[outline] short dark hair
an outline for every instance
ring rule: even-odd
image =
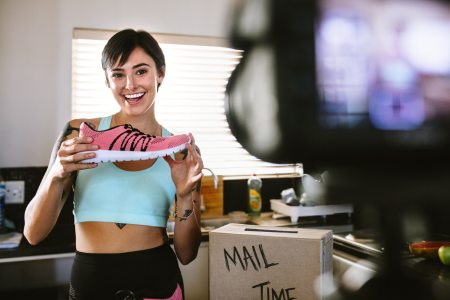
[[[165,66],[165,57],[163,52],[158,43],[151,34],[142,30],[125,29],[116,33],[109,39],[102,52],[102,67],[106,73],[106,68],[111,68],[116,61],[119,60],[119,65],[123,65],[128,60],[129,56],[133,50],[140,47],[150,56],[152,57],[155,62],[158,71],[164,70]]]

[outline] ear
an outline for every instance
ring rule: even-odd
[[[109,89],[110,87],[109,80],[108,79],[106,73],[105,76],[105,84]]]
[[[162,83],[165,76],[165,67],[162,67],[159,69],[157,81],[159,85]]]
[[[163,81],[165,74],[165,67],[161,67],[158,73],[157,82],[157,91],[159,91],[159,89]]]

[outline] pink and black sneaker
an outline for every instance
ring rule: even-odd
[[[145,134],[128,124],[116,126],[103,131],[96,131],[92,126],[87,123],[83,122],[80,127],[79,136],[88,136],[93,138],[93,144],[98,145],[99,149],[95,151],[96,157],[81,162],[88,163],[112,162],[121,161],[128,161],[143,160],[166,156],[184,150],[187,143],[190,143],[190,137],[186,134],[163,137],[158,137]]]

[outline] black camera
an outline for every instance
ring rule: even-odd
[[[243,59],[230,78],[227,88],[226,111],[231,130],[241,144],[252,154],[266,161],[281,163],[301,162],[328,166],[354,164],[395,166],[446,164],[450,151],[450,5],[448,1],[412,0],[379,1],[375,0],[286,0],[280,1],[257,0],[238,2],[230,35],[233,47],[244,50]]]

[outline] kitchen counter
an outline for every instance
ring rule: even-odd
[[[23,264],[31,265],[35,272],[42,273],[43,278],[47,275],[51,277],[48,281],[36,282],[28,282],[30,288],[38,286],[44,286],[51,282],[62,285],[67,283],[68,275],[75,251],[75,239],[73,226],[56,228],[39,246],[31,246],[23,237],[19,248],[12,250],[0,250],[0,266],[1,272],[0,290],[7,288],[11,289],[15,286],[6,285],[4,281],[15,276],[23,277],[26,272]],[[273,219],[271,214],[263,214],[260,218],[245,222],[265,226],[274,226],[329,229],[333,230],[334,238],[335,276],[341,276],[349,267],[357,265],[375,274],[376,265],[382,256],[382,248],[377,243],[369,242],[361,243],[347,238],[353,231],[353,227],[347,218],[337,219],[333,218],[325,219],[304,219],[294,225],[288,219]],[[438,261],[412,257],[406,250],[403,256],[405,264],[411,273],[423,277],[426,282],[432,284],[437,282],[450,285],[450,268],[444,266]],[[202,242],[208,242],[208,231],[233,221],[227,217],[202,220]],[[24,282],[11,281],[19,288],[23,288]],[[207,247],[206,252],[202,254],[207,261]],[[169,231],[169,238],[172,242],[172,235]],[[51,275],[44,273],[60,273]],[[42,261],[46,261],[45,266]],[[55,280],[54,276],[59,277]]]
[[[68,284],[70,280],[70,272],[75,254],[75,239],[73,225],[65,227],[56,227],[46,239],[37,246],[32,246],[23,238],[18,248],[5,250],[7,249],[0,250],[0,299],[7,298],[11,298],[11,294],[14,290],[14,295],[13,299],[23,299],[33,297],[37,293],[41,292],[46,295],[41,298],[54,299],[54,295],[58,293],[58,299],[67,299]],[[202,286],[208,279],[208,231],[202,230],[202,240],[196,260],[192,263],[185,266],[180,264],[186,287],[190,287],[187,293],[190,299],[206,299],[203,296],[207,290],[207,286]],[[169,233],[169,242],[173,243],[173,235]]]
[[[293,227],[304,228],[313,228],[328,229],[333,231],[335,251],[340,251],[356,257],[359,259],[375,259],[382,254],[382,248],[374,242],[360,242],[361,240],[352,240],[345,238],[354,231],[350,220],[346,217],[334,217],[326,219],[322,218],[303,218],[297,223],[291,223],[288,218],[280,218],[274,219],[271,213],[263,213],[260,218],[248,220],[233,220],[227,216],[202,219],[202,241],[208,241],[208,232],[216,228],[232,222],[252,224],[264,226]],[[51,255],[66,254],[75,252],[75,237],[73,225],[56,227],[45,240],[35,247],[31,245],[23,238],[18,248],[14,249],[0,250],[0,263],[11,261],[29,260],[35,257],[39,260],[42,256]],[[173,221],[168,221],[168,233],[169,241],[172,242],[173,234]],[[405,253],[406,258],[408,253]]]
[[[31,246],[23,236],[18,248],[10,249],[0,249],[0,264],[15,261],[24,261],[38,259],[51,258],[69,254],[73,257],[75,250],[75,238],[73,226],[68,226],[67,228],[63,227],[58,228],[52,231],[50,235],[43,241],[38,246]],[[208,230],[202,230],[202,241],[208,241]],[[173,243],[173,234],[168,232],[169,242]]]
[[[23,260],[33,259],[33,257],[39,258],[48,255],[54,255],[66,253],[73,253],[75,250],[75,239],[73,226],[61,227],[56,228],[50,233],[48,237],[37,246],[31,246],[23,236],[18,248],[10,249],[4,249],[0,250],[0,263]]]

